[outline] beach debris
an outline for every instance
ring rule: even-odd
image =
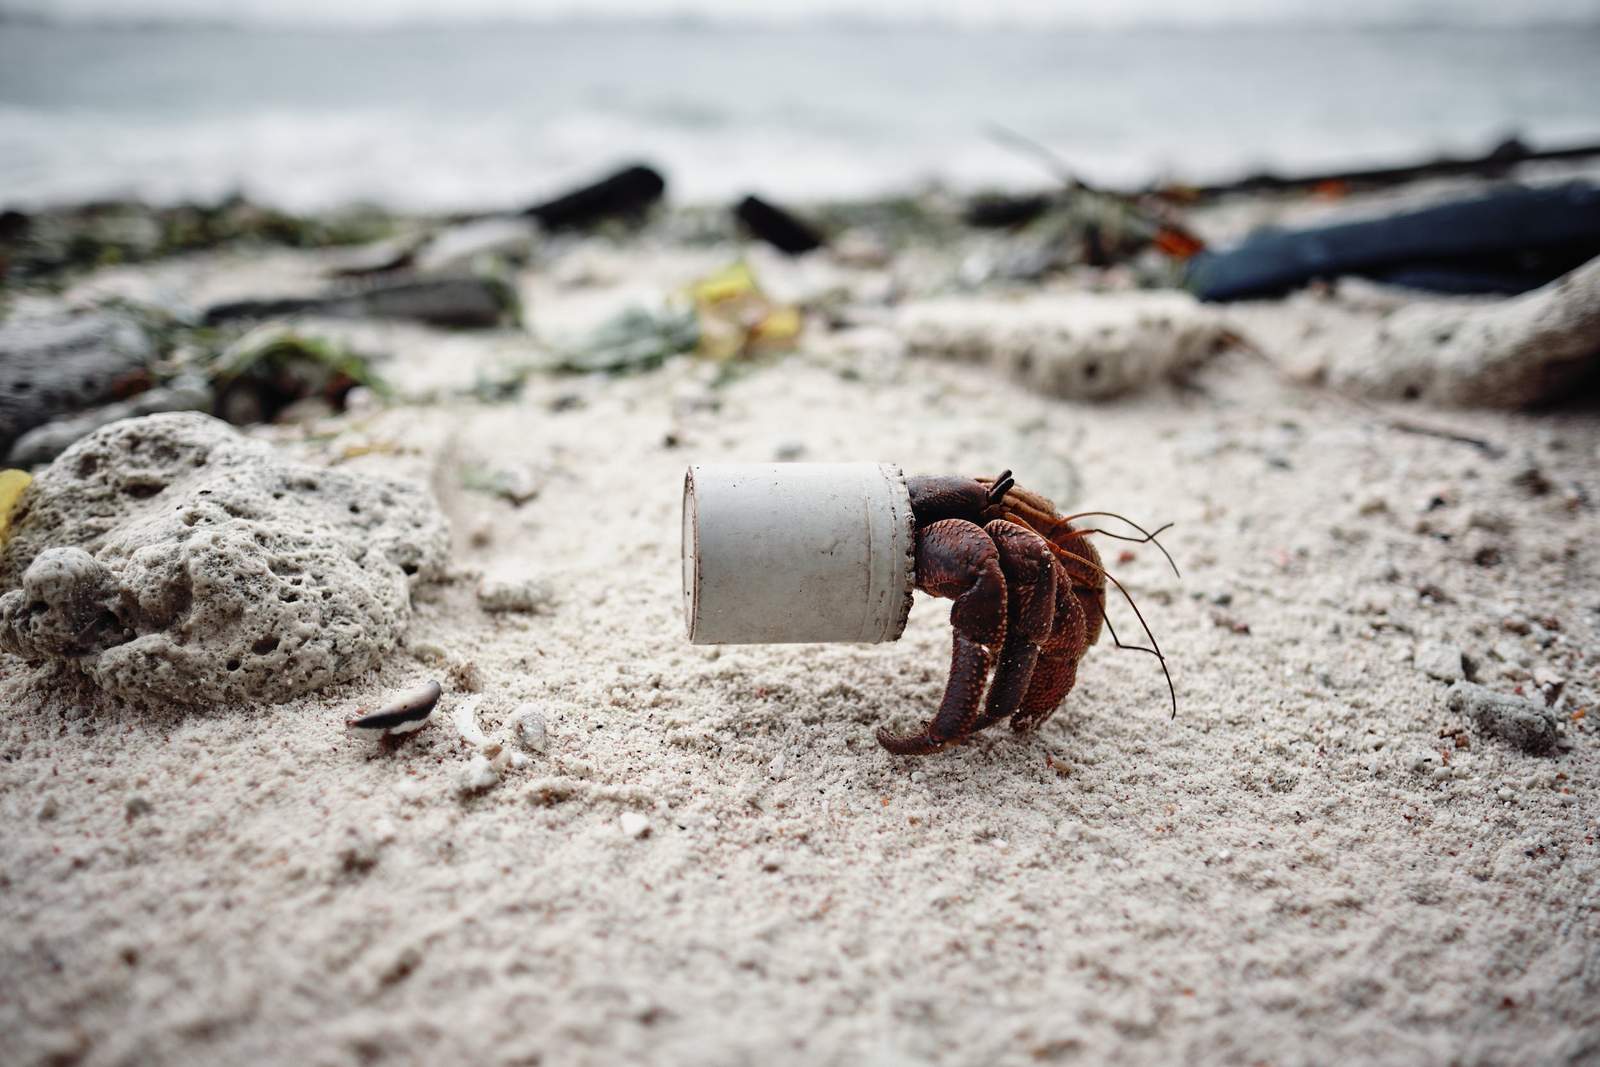
[[[1446,694],[1449,709],[1466,715],[1480,734],[1499,738],[1526,752],[1536,755],[1549,754],[1558,747],[1558,738],[1555,718],[1543,705],[1527,699],[1494,691],[1483,686],[1462,680],[1454,683]]]
[[[693,308],[652,310],[637,306],[627,308],[600,325],[580,343],[561,352],[554,369],[576,373],[625,373],[655,369],[672,357],[693,351],[700,342],[700,326],[697,313]]]
[[[411,320],[434,326],[462,328],[491,328],[518,323],[521,311],[515,290],[508,281],[489,275],[455,275],[435,277],[383,278],[358,287],[309,296],[231,301],[212,305],[203,313],[204,324],[213,325],[239,320],[280,318],[292,315],[311,314],[344,318],[373,318]]]
[[[1451,293],[1518,293],[1542,286],[1600,254],[1600,185],[1577,181],[1544,188],[1505,187],[1474,197],[1384,217],[1296,231],[1266,230],[1253,235],[1232,250],[1203,252],[1190,261],[1186,284],[1200,299],[1223,301],[1278,295],[1314,280],[1356,275],[1412,288]]]
[[[199,375],[183,374],[162,385],[154,386],[126,400],[113,402],[73,415],[62,417],[28,431],[16,440],[6,461],[22,468],[49,462],[77,441],[104,426],[122,419],[165,412],[210,410],[214,401],[214,393],[207,381]]]
[[[356,247],[341,250],[329,256],[324,273],[336,277],[357,277],[401,271],[411,266],[416,251],[427,239],[424,233],[411,233],[386,238]]]
[[[426,490],[406,482],[292,463],[209,415],[173,412],[114,422],[75,444],[36,477],[12,515],[13,535],[0,554],[0,631],[0,649],[86,677],[93,685],[135,704],[278,703],[366,672],[394,647],[409,623],[412,586],[440,574],[450,544],[445,519]]]
[[[865,228],[847,229],[829,243],[829,250],[836,261],[847,266],[863,269],[879,270],[887,267],[893,262],[893,250],[881,236]]]
[[[1045,262],[1040,271],[1075,261],[1099,268],[1129,260],[1148,247],[1181,262],[1203,250],[1206,244],[1175,218],[1172,206],[1150,197],[1100,188],[1089,184],[1046,145],[997,123],[989,123],[986,130],[994,142],[1032,158],[1059,181],[1062,187],[1055,197],[984,197],[968,207],[967,221],[980,225],[1018,227],[1042,219],[1047,240],[1032,257]],[[1049,248],[1055,247],[1057,259],[1050,261]]]
[[[797,339],[802,323],[799,309],[773,301],[762,291],[748,265],[740,260],[693,282],[685,292],[689,307],[673,304],[654,310],[638,306],[628,308],[604,322],[579,343],[560,349],[553,369],[575,373],[625,373],[657,369],[671,357],[694,352],[711,359],[728,360],[750,356],[759,350],[788,347]]]
[[[821,248],[826,242],[818,229],[786,209],[750,194],[734,208],[734,215],[751,235],[790,255],[798,255]]]
[[[536,705],[529,703],[524,703],[516,708],[508,720],[508,726],[525,749],[537,753],[543,753],[548,750],[549,740],[547,721]]]
[[[297,216],[255,204],[237,195],[213,204],[186,203],[158,207],[135,201],[97,201],[61,209],[0,213],[0,285],[51,282],[63,274],[235,244],[269,245],[308,248],[374,241],[392,231],[393,221],[379,210],[358,209],[314,216]]]
[[[1600,367],[1600,257],[1540,289],[1511,298],[1486,302],[1418,301],[1366,326],[1363,334],[1345,337],[1323,354],[1320,369],[1327,383],[1344,391],[1381,399],[1418,399],[1435,404],[1468,407],[1522,408],[1558,400],[1577,382]]]
[[[0,456],[6,455],[22,433],[65,415],[130,396],[151,384],[148,368],[158,354],[154,341],[137,317],[108,309],[103,311],[15,316],[0,323]]]
[[[1253,193],[1297,189],[1314,191],[1319,195],[1343,195],[1353,190],[1407,183],[1423,178],[1468,175],[1498,178],[1510,172],[1518,164],[1528,162],[1576,160],[1600,156],[1600,143],[1579,143],[1536,150],[1514,136],[1499,141],[1486,152],[1470,157],[1440,156],[1417,162],[1365,168],[1322,171],[1284,176],[1266,170],[1218,183],[1175,183],[1159,187],[1154,194],[1183,203],[1235,193]]]
[[[266,324],[251,330],[229,345],[208,367],[217,388],[216,413],[237,426],[272,420],[293,404],[314,397],[326,402],[333,411],[342,410],[350,391],[359,386],[387,396],[390,389],[373,368],[371,359],[338,343],[277,324]]]
[[[1418,645],[1413,655],[1414,666],[1430,677],[1441,681],[1452,682],[1464,679],[1463,655],[1459,647],[1443,642],[1429,641]]]
[[[684,488],[684,593],[689,637],[696,645],[841,641],[866,643],[897,640],[904,630],[912,599],[910,503],[902,471],[892,464],[773,463],[769,464],[696,464],[687,470]]]
[[[548,610],[556,598],[555,587],[548,579],[541,577],[505,577],[487,576],[479,582],[476,593],[479,604],[485,611],[492,612],[538,613]]]
[[[529,208],[524,213],[537,220],[546,231],[587,228],[610,219],[637,222],[665,194],[666,182],[660,173],[648,165],[634,163],[600,180]]]
[[[431,680],[418,687],[400,693],[376,710],[348,719],[345,726],[352,732],[369,736],[382,737],[408,734],[420,729],[427,724],[442,693],[442,687],[437,681]]]
[[[1074,399],[1105,399],[1131,392],[1196,366],[1227,344],[1232,336],[1220,315],[1181,293],[1140,293],[1035,295],[997,306],[993,299],[949,298],[912,303],[900,313],[900,327],[913,354],[988,364],[1048,394]]]
[[[993,192],[975,194],[968,202],[963,212],[963,218],[969,225],[979,228],[1010,228],[1027,224],[1043,215],[1059,202],[1059,195],[1037,194],[1017,194]]]
[[[417,249],[412,258],[412,266],[421,275],[444,275],[491,272],[505,266],[526,264],[532,257],[538,234],[537,224],[526,218],[508,217],[489,217],[468,222],[443,230]]]
[[[803,323],[799,309],[773,300],[763,291],[748,264],[738,261],[693,283],[688,290],[698,315],[699,335],[697,349],[701,355],[718,360],[749,357],[759,351],[791,347],[799,336]]]
[[[22,470],[8,469],[0,471],[0,549],[3,549],[10,538],[12,515],[24,492],[32,482],[32,475]]]
[[[622,812],[618,817],[618,825],[624,835],[633,839],[641,839],[650,834],[652,828],[650,820],[645,816],[637,812]]]

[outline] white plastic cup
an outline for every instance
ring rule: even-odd
[[[869,463],[786,463],[766,464],[694,465],[688,469],[684,485],[682,554],[685,611],[689,638],[695,644],[844,642],[871,643],[897,640],[904,630],[914,590],[914,521],[904,475],[896,465]]]

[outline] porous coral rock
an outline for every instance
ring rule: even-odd
[[[397,643],[409,619],[411,586],[438,573],[449,549],[446,522],[426,490],[407,483],[291,463],[210,416],[177,412],[115,422],[74,445],[38,476],[13,515],[14,535],[1,553],[0,650],[80,671],[98,687],[133,702],[278,702],[360,674]]]
[[[1331,345],[1326,367],[1327,381],[1345,391],[1386,399],[1421,399],[1447,406],[1519,408],[1559,399],[1572,384],[1593,371],[1600,358],[1600,258],[1545,286],[1509,299],[1486,301],[1422,301],[1397,311],[1375,328],[1369,342]]]
[[[1027,297],[997,309],[995,301],[972,298],[948,298],[911,304],[901,313],[900,324],[913,353],[994,365],[1028,386],[1053,395],[1076,399],[1103,399],[1137,390],[1203,362],[1225,342],[1227,334],[1219,314],[1182,293],[1050,294]]]

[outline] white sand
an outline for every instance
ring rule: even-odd
[[[277,708],[134,716],[0,657],[0,1058],[9,1063],[1103,1063],[1587,1063],[1600,1058],[1600,709],[1593,709],[1600,652],[1600,418],[1405,413],[1496,442],[1506,455],[1396,430],[1352,406],[1281,382],[1259,360],[1224,355],[1184,391],[1165,387],[1105,408],[1034,398],[981,369],[900,359],[880,334],[862,331],[850,347],[826,337],[719,390],[692,359],[636,379],[535,379],[515,405],[453,400],[258,432],[313,460],[365,443],[395,448],[346,463],[430,480],[455,522],[456,574],[421,597],[408,646],[363,682]],[[872,739],[878,723],[905,730],[936,706],[948,661],[947,604],[920,597],[898,645],[695,648],[684,640],[678,589],[679,492],[687,462],[775,457],[890,459],[915,472],[1016,472],[1020,481],[1071,503],[1167,522],[1182,582],[1145,546],[1117,566],[1171,657],[1181,705],[1173,722],[1155,661],[1105,645],[1091,650],[1067,706],[1034,738],[989,734],[969,747],[917,761],[888,757]],[[1412,657],[1436,641],[1460,648],[1478,680],[1506,693],[1560,678],[1565,751],[1541,759],[1469,731],[1467,750],[1443,734],[1468,727]],[[392,375],[409,388],[448,389],[527,343],[388,327],[365,333],[399,352]],[[549,747],[478,795],[457,792],[474,752],[450,719],[469,700],[490,736],[526,701],[546,716]],[[436,721],[392,754],[344,734],[346,715],[431,676],[447,687]],[[609,286],[528,282],[535,326],[582,308],[601,314],[631,288],[687,281],[694,269],[614,258]],[[480,574],[549,577],[557,599],[549,614],[487,614],[474,597]],[[522,508],[461,487],[461,468],[477,464],[543,483]],[[227,260],[163,266],[169,280],[226,289]],[[1513,480],[1532,462],[1554,488],[1535,498]]]

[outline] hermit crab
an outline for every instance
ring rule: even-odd
[[[915,528],[915,586],[934,596],[952,599],[953,652],[950,674],[938,712],[917,732],[901,735],[880,728],[876,737],[883,747],[901,756],[927,754],[958,743],[1005,718],[1017,732],[1031,732],[1046,721],[1073,688],[1079,661],[1106,627],[1117,647],[1151,653],[1161,662],[1176,715],[1176,697],[1164,656],[1132,598],[1106,570],[1088,536],[1095,534],[1155,544],[1172,561],[1156,538],[1166,527],[1150,532],[1110,512],[1088,512],[1062,517],[1048,499],[1018,487],[1007,470],[994,479],[932,476],[906,478]],[[1149,639],[1149,646],[1122,644],[1105,613],[1107,582],[1124,594]],[[1074,525],[1075,520],[1093,516],[1115,517],[1139,532],[1140,538]]]

